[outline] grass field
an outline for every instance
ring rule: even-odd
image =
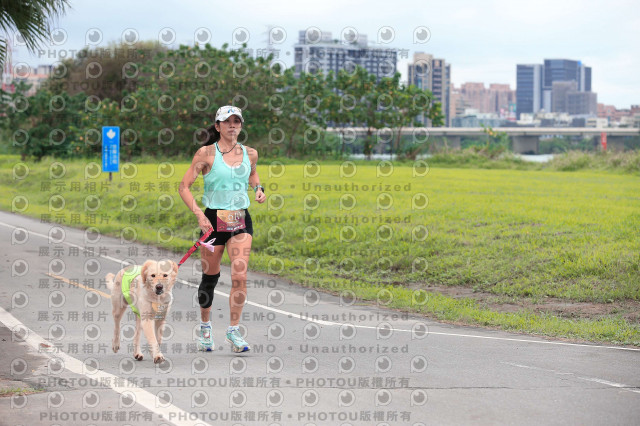
[[[259,165],[260,178],[267,189],[268,201],[261,205],[253,202],[251,208],[255,232],[250,269],[279,275],[299,283],[336,292],[351,290],[359,299],[444,320],[575,339],[640,345],[638,310],[640,303],[640,177],[606,172],[565,172],[534,170],[495,170],[428,168],[425,164],[329,163],[285,164],[276,162]],[[195,218],[177,195],[177,186],[188,163],[125,164],[109,185],[96,162],[46,160],[40,163],[21,163],[18,157],[1,156],[0,187],[4,193],[0,208],[79,227],[95,226],[106,233],[174,249],[178,259],[197,236]]]

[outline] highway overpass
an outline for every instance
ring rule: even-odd
[[[512,150],[516,153],[539,153],[539,138],[545,136],[580,136],[584,138],[595,137],[599,139],[603,133],[607,135],[607,148],[614,150],[621,150],[624,145],[624,137],[640,136],[640,128],[602,128],[568,127],[564,128],[550,127],[502,127],[492,129],[493,131],[506,133],[512,140]],[[445,143],[450,148],[461,148],[461,137],[470,137],[481,138],[487,135],[485,128],[422,127],[406,127],[401,129],[401,135],[414,135],[416,141],[423,142],[435,139],[437,144],[441,146]],[[344,137],[353,139],[366,134],[368,128],[360,127],[350,127],[346,128],[330,128],[326,130],[332,133],[343,133]],[[374,131],[374,136],[383,141],[389,140],[392,135],[396,135],[396,129],[385,128]]]

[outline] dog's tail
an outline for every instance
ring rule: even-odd
[[[112,273],[108,273],[105,278],[107,286],[110,291],[113,289],[114,285],[114,281],[115,275]]]

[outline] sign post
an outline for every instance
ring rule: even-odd
[[[120,128],[117,126],[102,126],[102,172],[109,172],[109,181],[112,181],[112,172],[119,172],[119,160],[120,138]]]

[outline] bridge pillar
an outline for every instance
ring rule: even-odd
[[[539,136],[523,135],[519,136],[512,136],[513,146],[513,152],[519,154],[538,154],[539,150]]]
[[[435,141],[434,149],[438,150],[445,147],[445,139],[446,141],[446,146],[450,149],[454,149],[459,150],[461,147],[461,136],[443,136],[439,137],[432,137]]]

